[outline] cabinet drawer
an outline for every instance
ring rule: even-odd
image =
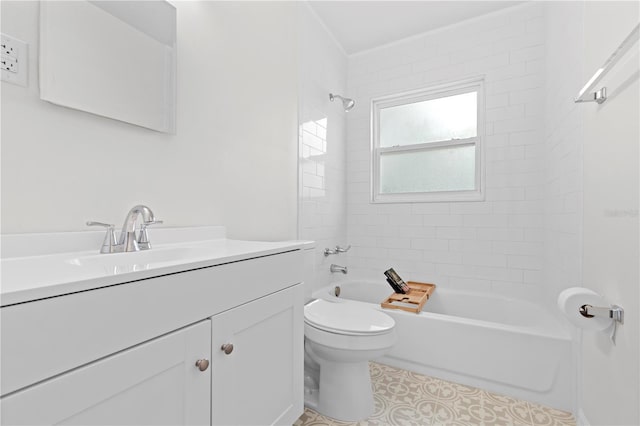
[[[2,340],[1,367],[1,396],[143,342],[301,282],[302,278],[302,253],[297,250],[289,252],[154,278],[7,307],[0,308]]]

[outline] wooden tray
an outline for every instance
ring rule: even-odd
[[[435,290],[436,286],[435,284],[414,282],[409,281],[407,284],[410,288],[409,293],[405,294],[397,293],[393,293],[385,300],[381,304],[381,308],[392,309],[400,309],[410,312],[419,313],[430,296]]]

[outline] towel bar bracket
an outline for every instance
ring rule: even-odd
[[[606,87],[604,87],[599,90],[593,93],[594,99],[594,101],[600,104],[604,103],[606,101],[607,97],[606,91]]]
[[[604,103],[607,99],[607,87],[602,87],[602,88],[592,93],[590,97],[582,96],[584,97],[579,97],[574,100],[575,103],[594,102],[600,104]]]

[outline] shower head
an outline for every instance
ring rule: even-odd
[[[345,111],[345,112],[349,112],[355,106],[355,102],[354,100],[349,98],[345,98],[339,95],[335,95],[330,93],[329,95],[329,99],[333,102],[335,98],[338,98],[342,100],[342,104]]]

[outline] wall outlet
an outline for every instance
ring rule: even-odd
[[[14,39],[3,34],[2,36],[2,40],[1,45],[2,50],[1,52],[3,56],[6,55],[15,58],[17,58],[18,53],[17,52],[17,47],[15,46]]]
[[[0,68],[3,70],[9,71],[13,73],[17,73],[18,71],[18,66],[16,58],[15,58],[8,56],[2,55],[0,63],[1,64]]]
[[[1,55],[0,64],[1,80],[7,82],[25,87],[29,84],[27,83],[28,67],[28,47],[27,43],[4,34],[0,34],[0,41]]]

